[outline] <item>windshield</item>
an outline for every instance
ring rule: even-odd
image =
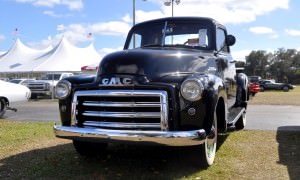
[[[8,82],[18,84],[22,81],[20,80],[19,80],[13,79],[15,80],[11,80]]]
[[[211,43],[212,31],[208,23],[194,22],[189,22],[177,21],[179,22],[174,21],[170,22],[166,21],[162,21],[159,23],[153,23],[145,24],[136,27],[133,33],[131,33],[131,39],[130,43],[128,47],[129,49],[133,48],[154,47],[181,47],[186,48],[207,49],[211,49],[212,44]],[[133,42],[135,38],[135,43]]]
[[[40,79],[42,80],[59,80],[60,78],[60,74],[49,74],[45,75],[45,76]]]

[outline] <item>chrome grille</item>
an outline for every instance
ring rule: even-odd
[[[151,130],[153,129],[168,130],[168,112],[167,93],[166,91],[152,90],[85,90],[75,92],[74,95],[72,105],[72,125],[87,127],[93,127],[115,129],[136,129]]]
[[[44,83],[38,83],[30,84],[30,82],[27,86],[29,89],[34,90],[46,90],[46,87]]]

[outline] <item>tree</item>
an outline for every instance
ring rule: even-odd
[[[247,57],[246,55],[246,60],[245,73],[248,75],[256,75],[260,76],[265,77],[266,73],[266,68],[269,63],[268,64],[268,60],[271,55],[267,53],[268,52],[261,50],[257,50],[259,51],[252,51]]]
[[[279,48],[274,54],[274,58],[272,58],[271,64],[270,66],[271,74],[276,77],[276,80],[280,82],[291,82],[291,78],[293,78],[293,58],[297,55],[297,51],[294,49],[289,49]]]

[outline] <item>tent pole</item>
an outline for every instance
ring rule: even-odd
[[[54,99],[54,74],[52,72],[52,85],[53,85],[51,89],[51,98]]]

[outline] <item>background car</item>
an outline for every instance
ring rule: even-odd
[[[29,97],[30,99],[31,94],[30,90],[25,86],[17,84],[7,82],[0,80],[0,118],[2,118],[6,111],[6,110],[10,110],[17,111],[17,109],[11,107],[16,103],[18,103],[28,101]]]
[[[286,92],[290,90],[290,89],[294,89],[294,86],[288,83],[276,83],[275,81],[269,80],[261,80],[263,81],[259,81],[260,85],[260,91],[269,90],[282,90]]]
[[[27,86],[29,82],[34,81],[33,79],[14,79],[7,81],[11,83],[19,84]]]
[[[252,96],[256,96],[254,95],[260,91],[260,86],[259,82],[261,79],[261,77],[259,76],[248,76],[249,82],[249,92],[250,92]]]
[[[255,96],[256,94],[256,93],[260,92],[260,84],[257,82],[249,82],[249,91],[252,96]]]

